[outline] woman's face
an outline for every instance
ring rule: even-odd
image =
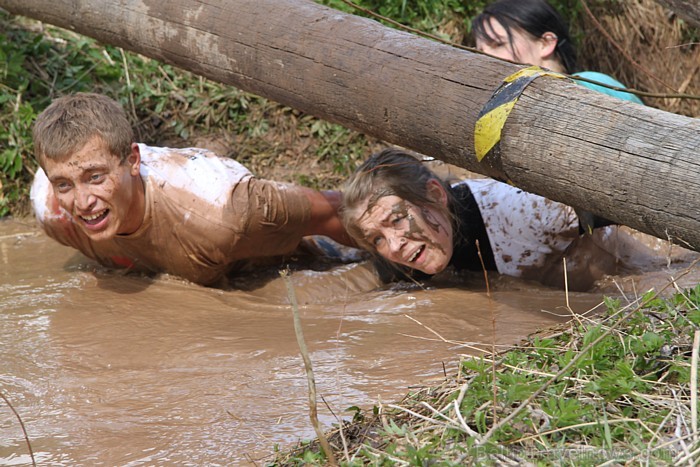
[[[534,37],[528,33],[518,28],[511,28],[512,42],[509,39],[507,31],[501,23],[495,18],[489,18],[488,23],[484,29],[490,33],[491,37],[476,37],[476,49],[482,52],[495,57],[523,64],[542,66],[546,66],[544,58],[545,52],[543,46],[547,45],[543,39]]]
[[[453,231],[452,226],[446,214],[436,207],[421,207],[394,195],[387,195],[374,200],[367,199],[363,205],[362,214],[357,221],[365,240],[376,249],[377,253],[389,261],[431,274],[439,273],[449,264],[453,251]]]

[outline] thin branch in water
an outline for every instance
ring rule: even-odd
[[[490,286],[488,277],[488,273],[483,259],[478,239],[477,241],[476,239],[475,243],[477,250],[478,255],[481,265],[484,276],[486,286],[487,296],[487,297],[491,298],[490,291]]]
[[[485,279],[487,292],[487,296],[489,300],[489,310],[491,318],[492,332],[492,344],[491,348],[492,358],[492,364],[491,371],[492,369],[493,410],[492,415],[494,424],[497,424],[497,394],[498,396],[496,376],[497,375],[496,368],[496,322],[495,315],[491,298],[488,276],[478,240],[475,241],[478,255],[480,260]]]
[[[311,362],[306,345],[300,318],[298,305],[295,293],[290,276],[290,270],[286,270],[280,271],[280,275],[283,279],[285,283],[289,300],[292,307],[294,327],[297,340],[303,360],[306,372],[309,391],[309,413],[310,419],[320,443],[328,461],[329,465],[334,466],[338,465],[330,445],[321,428],[318,418],[316,392],[316,385]]]
[[[343,450],[346,462],[350,463],[351,462],[348,449],[348,446],[344,431],[344,425],[342,417],[336,417],[337,422],[338,420],[339,433],[343,446]],[[342,326],[347,306],[347,301],[349,286],[347,280],[344,281],[345,287],[345,294],[343,304],[343,313],[340,320],[336,334],[336,341],[339,345],[341,337]],[[340,377],[337,380],[337,386],[338,394],[341,394],[340,385]],[[336,360],[337,368],[342,367]],[[330,407],[328,407],[331,412],[335,417],[335,415]],[[337,372],[335,376],[338,376]]]
[[[32,447],[24,424],[19,414],[12,405],[7,397],[0,390],[0,396],[14,414],[18,421],[22,430],[28,449],[33,466],[36,467],[36,463]]]
[[[482,345],[487,348],[489,344],[463,342],[446,339],[436,331],[414,318],[408,315],[403,315],[407,318],[413,321],[435,335],[439,341],[449,344],[455,345],[486,354],[493,352],[477,347],[478,345]],[[428,338],[401,333],[398,335],[401,335],[412,338],[424,340],[434,340]],[[513,345],[503,345],[500,347],[511,348]]]

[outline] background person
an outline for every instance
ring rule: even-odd
[[[545,0],[500,0],[489,5],[477,16],[472,21],[472,33],[475,39],[477,49],[489,55],[519,63],[539,66],[554,71],[573,75],[620,88],[625,87],[622,83],[603,73],[591,71],[580,71],[577,67],[575,47],[570,37],[568,27],[557,11]],[[576,81],[581,85],[617,98],[641,104],[644,104],[636,95],[583,81]]]
[[[31,191],[32,203],[37,220],[48,235],[63,244],[74,248],[103,265],[149,272],[167,272],[200,284],[211,285],[249,259],[289,254],[295,250],[305,235],[324,235],[342,243],[351,244],[337,213],[341,198],[338,192],[321,192],[297,186],[257,179],[243,166],[234,160],[220,157],[206,150],[193,148],[181,149],[157,148],[135,143],[132,129],[121,106],[106,95],[79,93],[57,99],[37,117],[33,130],[36,157],[42,169],[37,172]]]

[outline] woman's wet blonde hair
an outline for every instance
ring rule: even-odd
[[[32,129],[35,156],[42,167],[47,159],[60,161],[66,159],[79,150],[95,136],[99,136],[106,144],[112,154],[120,158],[121,163],[131,154],[131,145],[134,140],[133,130],[123,109],[119,104],[107,96],[91,93],[77,93],[56,99],[37,117]]]
[[[427,167],[424,162],[404,151],[396,148],[388,148],[374,154],[360,166],[354,172],[346,182],[343,192],[343,202],[341,212],[342,221],[347,231],[359,245],[370,251],[374,251],[374,247],[367,242],[358,224],[359,218],[365,213],[364,209],[380,198],[393,195],[422,207],[432,207],[444,213],[448,219],[453,219],[450,208],[452,201],[451,191],[447,183],[442,180]],[[437,180],[444,187],[448,197],[447,206],[431,198],[428,193],[428,184],[429,180]]]

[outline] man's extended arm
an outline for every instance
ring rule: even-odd
[[[349,246],[356,247],[355,243],[347,233],[343,226],[338,212],[341,204],[342,197],[342,193],[338,191],[318,191],[308,188],[301,188],[303,192],[310,202],[311,208],[311,218],[303,235],[322,235],[327,236],[340,243]]]

